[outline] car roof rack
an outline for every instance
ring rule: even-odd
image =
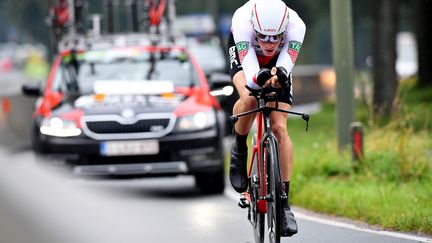
[[[134,28],[128,33],[115,33],[113,28],[108,28],[108,34],[100,34],[100,22],[101,18],[100,14],[92,14],[86,17],[86,12],[89,0],[50,0],[50,14],[46,21],[51,30],[53,47],[52,46],[53,53],[59,53],[70,50],[86,50],[98,48],[117,46],[149,45],[158,46],[171,46],[178,45],[182,46],[186,45],[186,37],[174,29],[173,25],[176,13],[174,0],[146,0],[142,2],[142,8],[138,7],[138,0],[132,0],[128,2],[130,8],[132,21],[138,21],[137,14],[138,9],[143,9],[144,18],[142,23],[133,23]],[[84,19],[91,16],[93,29],[85,33],[84,28]],[[105,0],[106,8],[115,8],[114,0]],[[114,23],[115,18],[114,14],[106,16],[108,23]],[[107,12],[115,12],[114,9],[108,9]],[[142,29],[137,28],[136,26],[142,26]]]
[[[96,36],[76,35],[68,35],[63,37],[58,46],[59,53],[71,50],[79,50],[83,51],[88,50],[95,50],[116,47],[146,46],[170,47],[177,46],[184,47],[187,43],[187,38],[183,35],[179,35],[174,38],[174,41],[170,36],[134,33],[129,33],[127,34],[123,34],[101,35]]]

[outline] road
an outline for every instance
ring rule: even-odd
[[[236,206],[237,195],[229,187],[223,195],[201,195],[195,190],[193,178],[186,177],[128,180],[100,180],[80,178],[67,173],[56,166],[47,166],[54,161],[45,161],[34,156],[31,150],[25,148],[5,149],[0,147],[0,242],[9,243],[72,243],[149,242],[186,242],[190,243],[215,242],[254,242],[251,228],[246,218],[246,212]],[[281,242],[312,242],[316,243],[359,242],[402,242],[432,242],[432,240],[423,237],[372,230],[341,222],[319,218],[300,209],[295,209],[298,221],[300,232],[292,238],[286,238]]]

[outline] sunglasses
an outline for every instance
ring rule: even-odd
[[[285,33],[283,33],[276,35],[271,36],[269,35],[264,35],[260,33],[256,32],[255,31],[256,36],[259,41],[267,43],[267,42],[276,43],[284,37]]]

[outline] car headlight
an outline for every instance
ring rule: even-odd
[[[45,135],[60,137],[66,137],[79,136],[81,133],[81,129],[78,128],[73,121],[68,120],[64,120],[58,117],[54,117],[50,118],[45,118],[42,122],[40,129],[40,132]]]
[[[204,129],[215,125],[216,123],[216,117],[214,111],[209,111],[211,112],[199,112],[193,115],[184,116],[179,118],[178,119],[176,125],[176,131],[191,131]]]

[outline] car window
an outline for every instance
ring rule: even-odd
[[[63,92],[72,91],[77,91],[78,87],[74,81],[74,78],[76,73],[74,72],[73,71],[73,67],[64,65],[60,65],[56,73],[55,74],[53,83],[51,89],[57,91]]]
[[[200,86],[199,78],[190,61],[186,59],[169,58],[158,60],[152,65],[151,61],[142,58],[130,59],[121,58],[118,60],[114,59],[107,61],[96,61],[94,62],[80,61],[78,69],[74,68],[72,64],[65,64],[60,68],[56,74],[53,89],[63,91],[69,91],[75,87],[71,84],[77,84],[80,93],[86,94],[90,94],[94,92],[94,86],[96,82],[106,81],[113,82],[125,82],[126,86],[128,81],[138,81],[142,82],[155,81],[168,81],[173,83],[174,87],[179,87]]]
[[[188,62],[183,63],[176,60],[160,60],[155,63],[154,67],[154,71],[151,71],[151,64],[148,62],[134,62],[128,61],[108,63],[83,63],[80,67],[78,78],[80,90],[84,93],[90,93],[93,91],[94,83],[98,81],[116,81],[121,82],[136,81],[140,81],[144,82],[149,81],[172,81],[175,87],[186,87],[191,85],[196,86],[199,84],[193,71],[191,64]]]

